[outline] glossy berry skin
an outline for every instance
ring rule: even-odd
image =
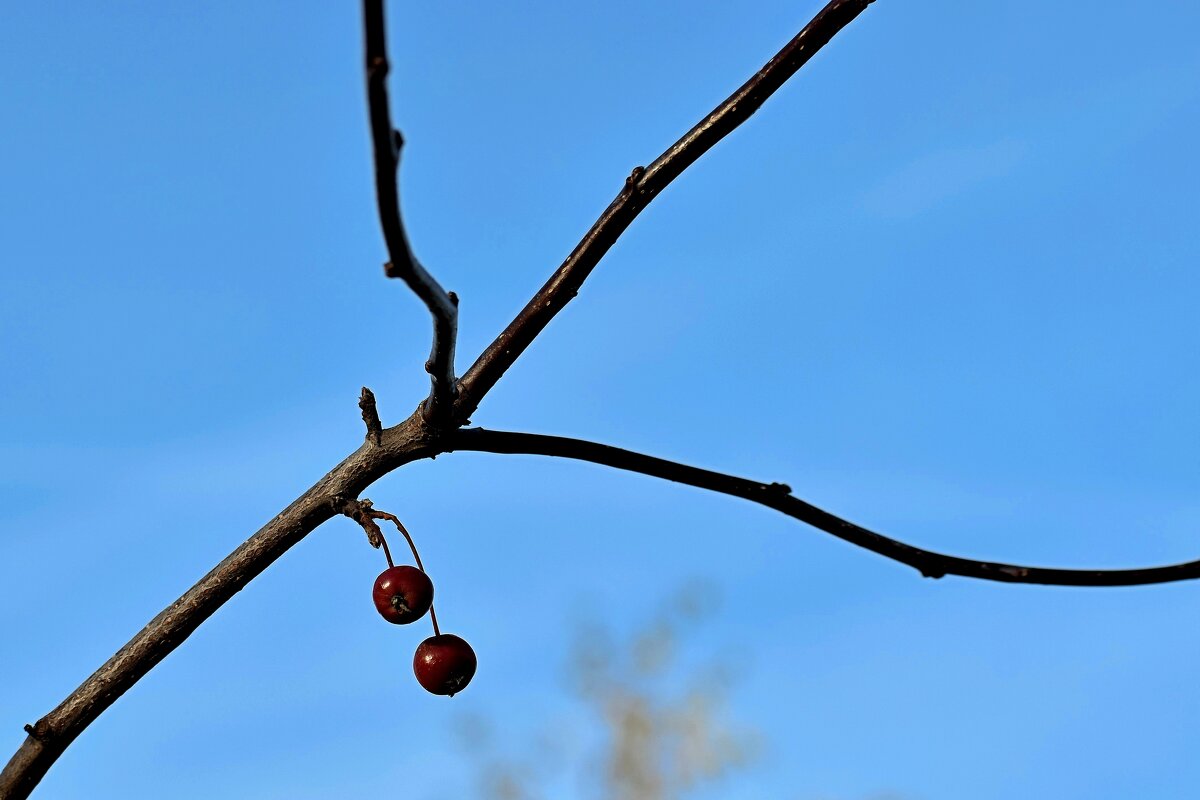
[[[373,600],[376,607],[385,620],[395,624],[407,624],[417,621],[430,609],[433,599],[433,584],[424,572],[413,566],[403,565],[389,568],[379,575],[375,582],[373,590]]]
[[[429,637],[419,645],[414,656],[414,673],[421,686],[433,694],[451,696],[465,688],[476,672],[477,660],[474,651],[466,641],[452,633]]]

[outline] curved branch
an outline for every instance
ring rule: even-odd
[[[455,416],[460,423],[467,421],[481,400],[552,319],[575,296],[588,275],[641,211],[691,164],[742,123],[844,27],[854,19],[874,0],[832,0],[777,54],[750,79],[647,167],[635,167],[623,188],[560,267],[515,318],[470,367],[459,382]]]
[[[1200,578],[1200,560],[1158,567],[1111,570],[1084,570],[1035,567],[967,559],[926,550],[884,536],[843,519],[792,496],[789,486],[778,483],[765,484],[614,447],[573,438],[473,428],[455,431],[443,447],[452,450],[555,456],[574,459],[639,473],[742,498],[769,507],[850,543],[919,570],[925,577],[938,578],[953,575],[998,582],[1072,586],[1124,586],[1154,584]]]
[[[454,371],[454,355],[457,330],[457,296],[452,292],[446,292],[413,256],[401,217],[397,181],[397,174],[403,139],[399,131],[394,129],[391,122],[386,81],[390,69],[387,57],[383,0],[364,0],[365,53],[369,111],[374,157],[376,192],[380,221],[390,260],[384,267],[387,277],[401,278],[429,309],[434,323],[432,350],[425,367],[431,378],[431,392],[424,409],[427,418],[442,417],[450,411],[457,392]]]

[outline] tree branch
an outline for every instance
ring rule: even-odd
[[[772,93],[778,89],[843,28],[853,20],[874,0],[832,0],[767,64],[651,164],[633,169],[623,188],[560,267],[515,318],[470,367],[459,382],[455,418],[461,422],[468,420],[480,401],[553,318],[571,300],[596,265],[637,216],[670,183],[713,146],[751,116]]]
[[[445,451],[438,437],[448,422],[461,424],[508,367],[571,297],[604,253],[650,200],[684,169],[740,123],[838,31],[862,11],[872,0],[834,0],[760,72],[646,169],[637,167],[627,180],[624,189],[568,259],[518,317],[478,359],[456,389],[468,396],[456,400],[453,364],[457,319],[457,296],[444,290],[413,257],[401,219],[396,175],[402,138],[392,127],[386,85],[388,70],[382,0],[364,0],[367,85],[379,216],[390,260],[385,269],[389,277],[401,277],[428,308],[434,320],[433,347],[426,369],[431,374],[431,392],[420,412],[394,428],[381,429],[372,396],[364,391],[361,406],[369,440],[242,545],[152,621],[51,712],[27,728],[28,737],[0,774],[0,799],[15,800],[27,797],[49,768],[83,730],[236,593],[296,543],[330,517],[345,512],[346,504],[373,482],[401,465]],[[442,417],[453,406],[455,417]]]
[[[397,175],[403,138],[392,126],[386,82],[390,67],[387,56],[383,0],[364,0],[365,53],[369,111],[374,157],[376,192],[380,221],[390,260],[384,267],[387,277],[401,278],[429,309],[434,323],[432,351],[424,367],[431,377],[431,392],[424,408],[426,419],[443,418],[450,412],[457,393],[454,371],[454,354],[457,329],[457,296],[452,292],[446,292],[413,256],[401,217],[397,183]]]
[[[759,483],[599,444],[567,438],[476,429],[448,432],[449,425],[462,424],[500,377],[575,294],[593,268],[633,220],[674,178],[747,118],[830,39],[866,8],[872,0],[832,0],[793,40],[744,85],[649,166],[634,169],[621,192],[553,276],[469,369],[456,388],[453,363],[457,320],[457,297],[443,289],[413,257],[400,215],[397,170],[402,138],[392,127],[386,85],[388,69],[382,0],[364,0],[367,84],[380,221],[389,254],[387,276],[402,278],[426,305],[434,320],[433,347],[425,369],[431,374],[431,391],[420,412],[392,428],[382,429],[373,395],[364,388],[360,404],[368,440],[155,618],[49,714],[26,728],[28,737],[0,774],[0,799],[25,799],[59,756],[84,729],[250,581],[315,528],[338,513],[362,520],[366,501],[353,505],[359,494],[374,481],[404,464],[453,450],[562,456],[654,476],[751,500],[934,577],[952,574],[1003,582],[1098,586],[1147,584],[1200,577],[1200,561],[1157,568],[1108,571],[1048,569],[969,560],[919,549],[862,528],[791,496],[787,485]]]
[[[417,413],[403,423],[383,431],[378,442],[368,441],[235,550],[201,580],[157,616],[49,714],[26,728],[27,738],[0,774],[0,799],[15,800],[27,797],[49,768],[83,730],[158,663],[188,638],[203,622],[261,572],[322,523],[341,512],[371,483],[401,465],[438,454],[434,434]]]
[[[573,438],[472,428],[456,431],[449,436],[443,449],[512,454],[546,455],[580,460],[660,478],[745,499],[769,507],[845,541],[916,569],[927,577],[936,578],[952,575],[999,582],[1072,586],[1126,586],[1162,583],[1200,578],[1200,560],[1159,567],[1112,570],[1084,570],[1035,567],[967,559],[926,550],[903,543],[854,524],[792,496],[788,485],[777,483],[765,484],[614,447]]]

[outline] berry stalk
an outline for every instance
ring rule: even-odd
[[[426,572],[413,539],[401,522],[395,515],[371,508],[367,513],[371,518],[391,521],[405,538],[409,545],[417,566],[422,572]],[[394,566],[385,538],[380,531],[380,538],[389,568]],[[430,616],[435,635],[440,636],[440,630],[434,607],[430,605]]]

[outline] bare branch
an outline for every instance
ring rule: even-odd
[[[637,216],[668,184],[724,137],[745,121],[841,29],[857,17],[873,0],[832,0],[767,64],[650,165],[633,169],[623,188],[560,267],[499,336],[483,352],[460,380],[455,416],[461,422],[469,419],[481,400],[552,319],[575,296],[588,275]]]
[[[788,485],[776,483],[765,484],[593,442],[563,437],[472,428],[454,432],[445,445],[446,449],[512,454],[547,455],[574,459],[639,473],[738,497],[769,507],[850,543],[919,570],[925,577],[938,578],[953,575],[999,582],[1072,586],[1126,586],[1162,583],[1200,578],[1200,560],[1159,567],[1112,570],[1083,570],[1033,567],[966,559],[921,549],[884,536],[845,520],[792,496]]]
[[[0,775],[0,799],[25,799],[60,754],[101,714],[249,582],[316,527],[338,513],[354,519],[389,552],[375,519],[392,520],[417,552],[398,519],[355,499],[372,482],[406,463],[453,450],[561,456],[645,474],[751,500],[936,578],[951,574],[994,581],[1085,586],[1137,585],[1200,578],[1200,561],[1153,568],[1121,570],[1061,570],[976,561],[923,550],[867,530],[795,498],[784,484],[765,484],[599,444],[560,437],[482,430],[447,431],[448,423],[463,423],[495,383],[575,293],[601,258],[646,205],[693,162],[746,119],[825,44],[860,13],[872,0],[833,0],[784,49],[743,86],[648,167],[634,169],[621,192],[554,275],[501,335],[487,348],[459,383],[457,401],[453,367],[458,298],[444,290],[414,259],[401,221],[396,174],[402,140],[391,124],[386,85],[388,70],[382,0],[364,0],[367,81],[380,220],[389,253],[388,276],[402,278],[427,306],[434,320],[433,348],[425,369],[431,374],[431,393],[419,413],[393,428],[383,429],[372,392],[364,387],[360,402],[368,441],[234,551],[154,619],[51,712],[25,729],[29,735]]]
[[[83,730],[254,577],[325,520],[338,513],[369,484],[405,463],[442,452],[442,442],[435,440],[440,426],[428,426],[453,405],[460,423],[583,282],[589,272],[645,205],[685,168],[742,121],[838,31],[866,7],[871,0],[834,0],[758,74],[648,168],[635,168],[618,197],[568,259],[519,316],[480,357],[458,388],[469,395],[455,402],[453,355],[457,321],[457,297],[444,291],[413,257],[401,220],[396,175],[402,137],[392,128],[386,86],[388,70],[382,0],[364,0],[367,84],[380,220],[389,253],[388,276],[402,278],[428,307],[434,320],[433,349],[426,367],[431,376],[432,389],[420,415],[377,433],[366,396],[362,408],[369,435],[375,434],[378,444],[361,447],[255,534],[151,622],[51,712],[40,720],[0,774],[0,797],[9,800],[27,797],[49,768]]]
[[[383,0],[364,0],[365,49],[369,112],[374,154],[376,192],[380,221],[390,260],[384,267],[387,277],[401,278],[428,308],[433,318],[434,328],[431,354],[424,367],[431,377],[431,392],[424,408],[426,419],[442,418],[450,411],[456,395],[454,368],[458,297],[452,292],[446,292],[413,256],[401,217],[397,181],[399,157],[403,142],[400,132],[392,127],[386,82],[390,67],[387,56]]]
[[[323,522],[340,513],[355,517],[354,498],[376,479],[409,462],[435,455],[438,451],[423,420],[417,415],[383,432],[379,445],[364,444],[234,551],[189,590],[159,614],[50,713],[25,730],[29,735],[0,774],[0,799],[11,800],[25,799],[61,754],[107,708],[193,633],[202,623],[261,572]]]

